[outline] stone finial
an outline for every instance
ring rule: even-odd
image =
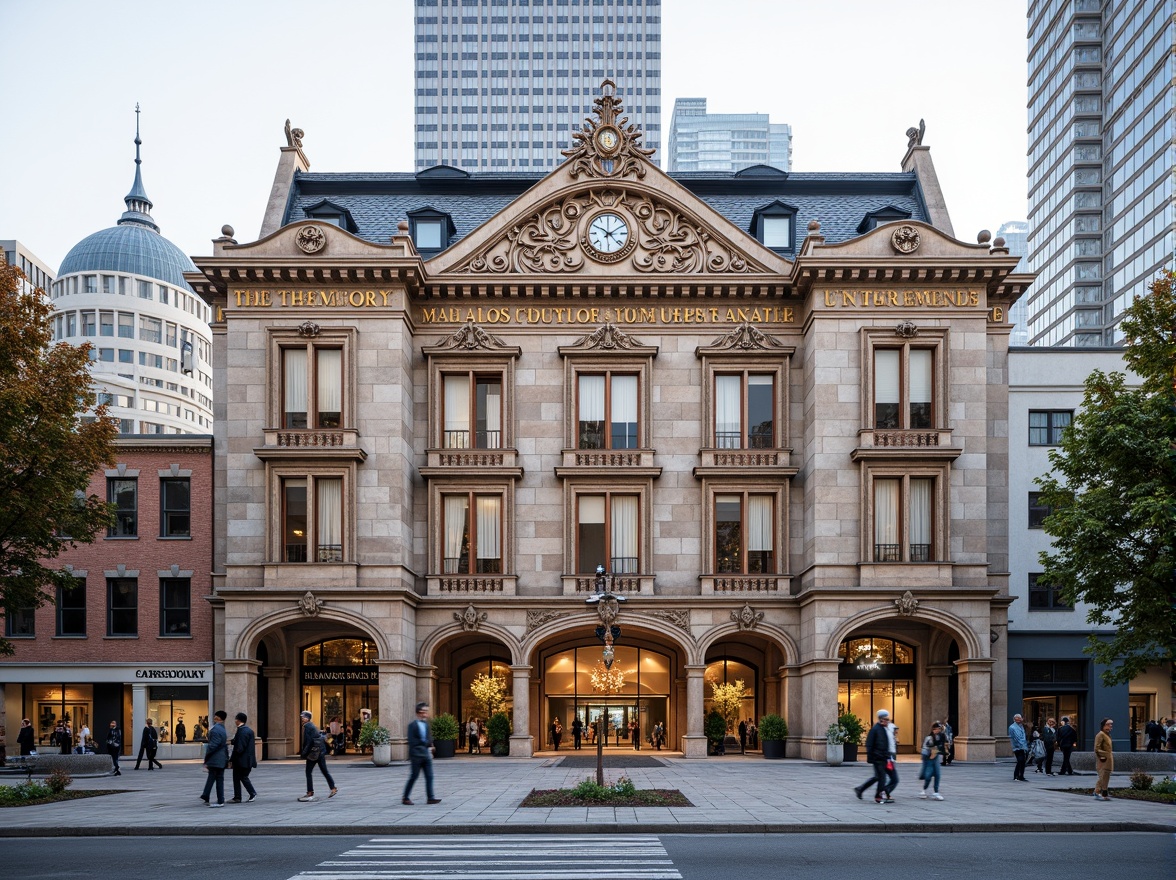
[[[925,131],[925,121],[920,119],[918,127],[912,127],[907,129],[906,134],[908,137],[908,149],[922,144]]]
[[[810,234],[815,234],[820,232],[821,226],[820,221],[816,219],[811,219],[807,225],[807,229]]]
[[[397,229],[398,233],[403,234],[407,234],[409,231],[409,224],[407,220],[400,220],[397,225]]]
[[[286,119],[284,130],[288,146],[302,149],[302,139],[305,133],[301,128],[292,128],[290,119]]]
[[[991,232],[986,229],[981,229],[977,235],[977,242],[982,245],[987,245],[991,239]]]
[[[1004,248],[1006,245],[1006,240],[1002,237],[999,236],[994,239],[992,244],[994,248]]]
[[[228,238],[232,238],[234,236],[235,232],[234,228],[228,224],[224,224],[221,229],[222,236],[224,236]]]

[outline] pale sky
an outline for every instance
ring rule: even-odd
[[[0,239],[18,238],[55,271],[70,248],[85,236],[115,224],[133,180],[135,103],[142,104],[143,179],[163,235],[191,255],[207,254],[223,223],[231,224],[242,242],[256,239],[276,167],[286,118],[305,131],[304,147],[313,171],[413,171],[412,0],[145,0],[0,0],[0,78],[6,98],[0,133]],[[710,112],[760,112],[793,127],[793,171],[897,171],[906,147],[905,131],[921,118],[957,236],[972,243],[979,230],[1026,217],[1026,0],[995,0],[980,5],[956,0],[710,0],[663,0],[662,67],[663,143],[676,97],[707,97]]]

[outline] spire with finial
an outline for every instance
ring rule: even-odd
[[[133,185],[131,190],[124,198],[127,208],[119,220],[119,225],[130,224],[145,226],[159,233],[159,228],[149,213],[153,204],[146,194],[141,177],[141,160],[140,151],[141,141],[139,129],[139,121],[140,107],[136,102],[136,135],[134,141],[136,149],[135,162],[136,167]]]

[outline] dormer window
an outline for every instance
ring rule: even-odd
[[[903,210],[892,205],[889,205],[878,210],[867,213],[857,228],[857,233],[865,233],[883,224],[895,221],[910,219],[912,215],[910,211]]]
[[[778,251],[794,249],[794,235],[796,208],[776,201],[756,210],[753,216],[750,231],[759,241],[767,247]]]
[[[417,250],[427,256],[432,256],[448,247],[456,230],[450,215],[431,207],[426,207],[407,212],[410,228],[410,233]]]
[[[324,199],[315,204],[304,209],[305,216],[309,219],[313,219],[321,223],[328,223],[339,227],[353,234],[358,234],[358,227],[348,209],[331,201]]]

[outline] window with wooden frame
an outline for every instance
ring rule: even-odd
[[[330,429],[341,427],[343,400],[343,352],[341,347],[322,347],[312,344],[297,347],[282,346],[282,427],[289,429],[305,429],[309,428]]]
[[[116,507],[114,523],[108,530],[108,537],[137,537],[137,477],[107,477],[107,501]]]
[[[718,573],[757,574],[776,574],[776,546],[775,495],[746,492],[720,492],[713,495],[714,527],[714,571]]]
[[[862,400],[869,408],[862,414],[867,426],[877,430],[931,431],[944,429],[946,421],[944,398],[948,365],[947,328],[935,327],[919,328],[906,321],[896,329],[867,328],[863,335],[863,377],[866,390]]]
[[[873,544],[872,561],[877,562],[927,562],[937,560],[939,555],[936,549],[936,477],[929,475],[906,475],[878,476],[872,478],[873,510]]]
[[[745,370],[734,372],[716,370],[714,377],[714,447],[718,449],[766,449],[775,447],[777,433],[775,411],[776,390],[774,373]]]
[[[160,636],[182,637],[191,635],[191,578],[160,578]]]
[[[503,384],[501,372],[493,374],[476,371],[453,372],[447,371],[442,374],[442,426],[441,449],[499,449],[503,447]]]
[[[86,614],[86,578],[74,576],[72,586],[58,585],[56,589],[56,635],[60,637],[73,636],[85,636],[87,631]]]
[[[612,574],[635,574],[641,571],[640,497],[636,494],[603,492],[599,494],[579,494],[576,499],[576,571],[580,573],[593,573],[599,565]]]
[[[343,505],[344,481],[342,475],[283,476],[280,480],[281,522],[281,561],[293,563],[315,562],[324,563],[344,561],[344,528]]]
[[[605,370],[601,372],[581,372],[577,373],[576,400],[576,448],[585,450],[620,449],[636,449],[640,447],[639,416],[639,376],[632,372]]]
[[[127,577],[107,578],[107,637],[138,636],[137,621],[137,591],[138,583],[137,578]]]
[[[482,494],[475,492],[442,494],[441,544],[442,568],[443,574],[501,574],[503,570],[503,497],[499,494]]]

